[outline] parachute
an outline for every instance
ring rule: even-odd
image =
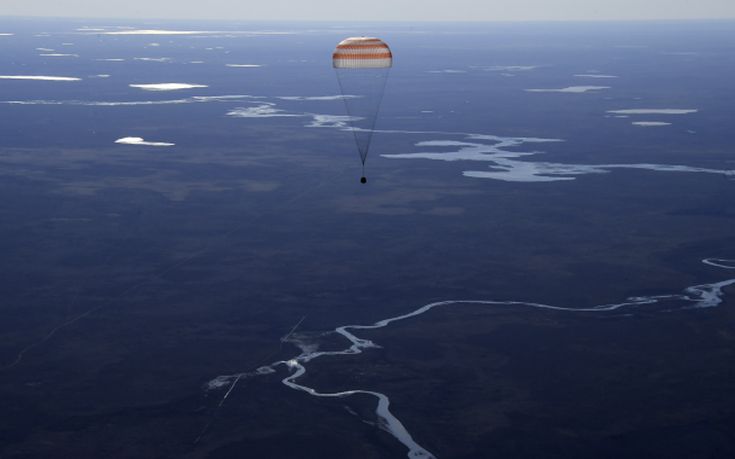
[[[349,118],[349,122],[361,160],[363,170],[362,183],[366,183],[364,169],[377,117],[382,100],[387,79],[392,63],[392,52],[386,43],[381,39],[372,37],[352,37],[339,42],[333,54],[333,64],[343,98]]]

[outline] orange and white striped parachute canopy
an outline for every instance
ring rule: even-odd
[[[390,68],[392,65],[392,54],[388,45],[382,39],[371,37],[350,37],[340,42],[337,46],[333,54],[333,67],[338,69],[343,68]]]

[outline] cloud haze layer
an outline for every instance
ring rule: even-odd
[[[21,80],[44,81],[80,81],[80,78],[72,77],[54,76],[32,75],[0,75],[0,79],[9,80]]]
[[[133,145],[147,146],[164,147],[174,146],[174,143],[166,142],[157,142],[147,141],[140,137],[123,137],[115,141],[116,144]]]
[[[617,115],[683,115],[697,113],[699,109],[674,109],[670,108],[662,109],[653,109],[643,108],[641,109],[628,109],[612,110],[608,110],[607,113]]]
[[[614,75],[598,74],[575,74],[574,77],[580,78],[584,78],[605,79],[614,79],[619,77]]]
[[[276,0],[268,2],[244,2],[237,0],[210,0],[206,3],[182,0],[129,0],[125,2],[101,2],[97,0],[77,0],[73,2],[60,2],[56,0],[36,0],[32,2],[17,0],[3,0],[1,14],[8,16],[91,17],[134,18],[171,18],[257,20],[305,20],[328,21],[361,20],[394,21],[487,21],[533,20],[668,19],[735,18],[735,3],[731,0],[702,0],[695,2],[688,0],[590,0],[586,1],[574,0],[523,0],[512,2],[505,0],[456,0],[449,2],[442,0],[372,0],[369,8],[355,8],[354,4],[337,0],[321,0],[315,3],[298,0]]]
[[[638,121],[636,122],[632,122],[632,125],[643,127],[660,127],[672,125],[668,122],[654,121]]]
[[[595,92],[611,88],[607,86],[570,86],[570,87],[551,89],[526,89],[527,92],[544,93],[561,93],[580,94],[590,92]]]
[[[197,84],[179,83],[153,83],[149,84],[130,84],[129,87],[141,89],[147,91],[171,91],[187,89],[206,88],[209,86],[205,85]]]

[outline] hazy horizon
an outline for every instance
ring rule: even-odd
[[[211,0],[204,9],[199,2],[164,0],[155,1],[131,0],[122,5],[113,5],[87,0],[75,0],[61,4],[50,0],[41,0],[31,3],[12,0],[0,7],[0,17],[92,18],[101,19],[233,20],[240,21],[324,21],[455,22],[620,21],[666,21],[735,19],[735,3],[724,0],[706,0],[696,3],[679,0],[670,1],[652,0],[644,2],[625,0],[614,2],[601,0],[584,2],[569,0],[546,2],[542,0],[526,0],[512,3],[492,0],[479,4],[473,0],[456,0],[450,4],[436,0],[419,1],[415,0],[374,0],[369,11],[362,10],[353,4],[331,0],[308,3],[286,0],[253,3],[227,0]]]
[[[480,19],[448,20],[420,19],[388,19],[384,20],[370,19],[361,20],[355,19],[347,19],[343,20],[335,19],[328,20],[308,19],[291,19],[245,18],[241,19],[233,18],[201,18],[150,16],[144,17],[122,16],[54,16],[12,15],[0,15],[0,20],[45,20],[52,21],[56,20],[83,21],[141,21],[145,23],[189,23],[196,22],[229,23],[316,24],[434,24],[440,25],[465,24],[563,24],[606,23],[610,24],[619,23],[658,23],[662,24],[697,23],[720,23],[735,22],[735,17],[667,18],[645,18],[637,19],[627,18],[571,19],[511,19],[499,20]]]

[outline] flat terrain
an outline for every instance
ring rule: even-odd
[[[78,83],[0,80],[0,349],[0,456],[4,458],[270,458],[405,457],[407,449],[376,424],[374,397],[323,399],[281,385],[288,371],[240,380],[224,402],[227,387],[207,392],[210,380],[294,357],[301,351],[280,339],[294,329],[325,349],[342,350],[348,343],[330,331],[344,324],[370,324],[440,300],[508,300],[580,308],[625,301],[629,297],[681,294],[687,287],[732,279],[735,271],[702,264],[704,258],[735,259],[735,182],[727,176],[735,166],[730,128],[733,114],[731,28],[687,25],[632,29],[624,40],[610,30],[573,29],[451,30],[438,38],[398,25],[381,30],[402,60],[392,73],[367,168],[368,185],[359,185],[360,162],[350,133],[335,119],[317,128],[318,115],[343,116],[342,100],[292,100],[281,96],[332,96],[339,90],[330,67],[322,61],[342,33],[324,27],[291,35],[170,37],[126,37],[74,34],[77,23],[4,23],[3,74],[80,75]],[[317,358],[299,382],[323,391],[370,389],[389,395],[393,412],[419,444],[440,458],[516,457],[521,458],[657,457],[726,458],[735,456],[735,312],[731,287],[718,308],[684,309],[675,301],[605,313],[541,311],[525,307],[452,305],[378,330],[355,332],[383,346],[360,355]],[[535,167],[548,182],[468,178],[463,171],[502,171],[502,158],[449,161],[382,157],[402,153],[450,153],[471,143],[487,150],[499,142],[470,134],[560,139],[564,142],[521,143],[491,154],[530,153],[515,160]],[[698,109],[698,113],[666,117],[671,126],[644,129],[606,111],[640,107]],[[528,93],[525,89],[570,87],[589,69],[616,75],[600,93]],[[209,88],[170,93],[147,93],[127,86],[165,81],[207,84]],[[62,62],[39,58],[34,48],[61,48],[66,41],[79,58]],[[172,147],[121,146],[113,141],[131,135],[177,144]],[[259,106],[277,110],[268,116],[238,117],[227,113]],[[590,171],[590,166],[644,164],[656,167]],[[576,165],[578,173],[554,174],[559,165]],[[139,105],[92,105],[88,102],[145,102]],[[263,64],[263,68],[231,68],[227,64]],[[139,61],[134,57],[169,57],[170,61]],[[673,164],[690,168],[677,172],[660,170]],[[126,65],[101,60],[122,57]]]

